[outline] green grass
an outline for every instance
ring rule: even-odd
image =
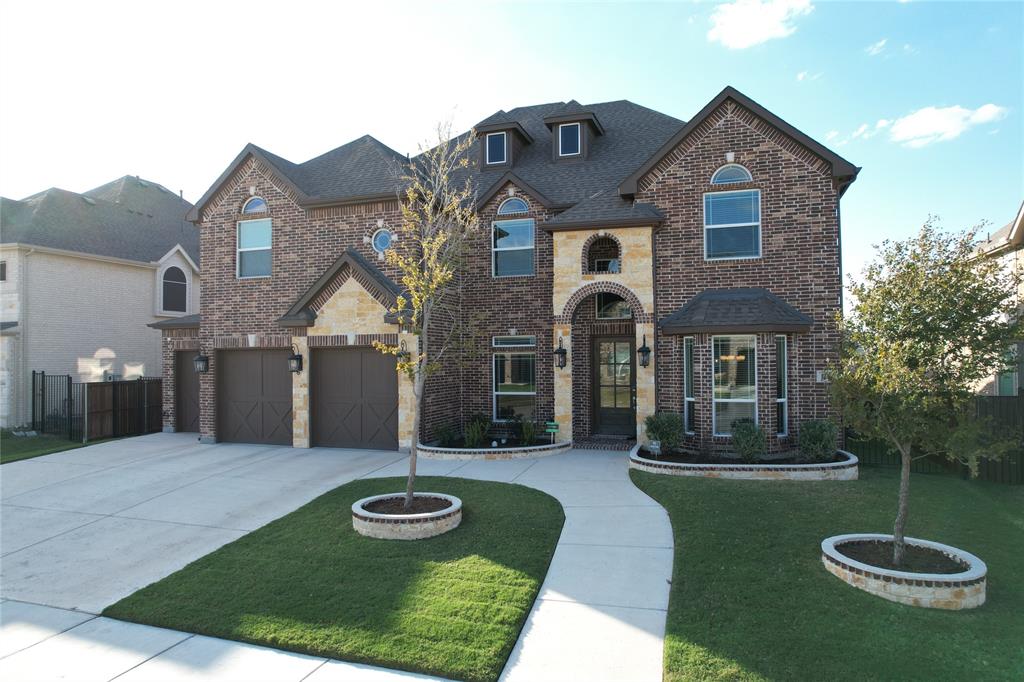
[[[825,570],[820,561],[820,541],[828,536],[848,532],[891,532],[898,482],[898,471],[862,468],[860,482],[753,482],[674,477],[632,471],[633,481],[670,511],[675,543],[675,562],[667,625],[665,663],[667,681],[728,679],[817,680],[861,680],[1024,679],[1024,487],[965,481],[951,476],[921,474],[912,476],[908,535],[948,543],[979,555],[988,565],[987,603],[976,610],[954,612],[915,608],[892,603],[846,585]]]
[[[463,521],[457,530],[423,541],[389,541],[366,538],[352,531],[350,506],[361,497],[404,489],[404,478],[359,480],[337,488],[292,513],[249,534],[105,609],[104,616],[271,646],[294,651],[474,681],[497,680],[546,574],[565,517],[557,501],[544,493],[521,486],[453,478],[420,477],[416,488],[456,495],[463,500]]]
[[[53,453],[82,447],[82,443],[69,441],[56,436],[43,434],[35,436],[27,436],[19,437],[11,435],[10,430],[0,430],[0,464],[18,461]]]

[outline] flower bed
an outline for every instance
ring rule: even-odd
[[[353,529],[361,535],[381,539],[414,540],[436,536],[454,529],[460,524],[462,517],[462,501],[458,498],[446,494],[425,492],[413,494],[416,500],[422,499],[438,503],[430,506],[441,508],[435,510],[416,513],[382,512],[369,511],[366,507],[385,506],[393,500],[400,500],[405,494],[393,493],[362,498],[351,506]]]
[[[957,567],[956,572],[936,572],[932,573],[903,571],[863,563],[843,553],[843,545],[874,542],[887,543],[890,548],[893,536],[885,534],[847,534],[827,538],[821,543],[822,561],[828,571],[848,584],[885,599],[913,606],[954,610],[975,608],[985,603],[987,567],[984,562],[972,554],[944,544],[913,538],[905,538],[909,550],[916,548],[941,554],[952,565]]]
[[[494,460],[517,459],[542,457],[568,451],[572,446],[572,441],[563,441],[538,445],[524,446],[520,445],[479,448],[448,447],[437,445],[418,445],[417,449],[418,455],[428,459],[455,460]]]
[[[641,445],[637,444],[630,452],[629,464],[630,468],[657,474],[698,477],[761,480],[856,480],[858,476],[858,460],[855,455],[841,450],[837,451],[838,461],[815,463],[780,464],[768,462],[706,463],[675,462],[662,459],[652,459],[641,456]]]

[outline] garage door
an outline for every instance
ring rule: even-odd
[[[332,349],[313,350],[311,409],[313,444],[317,446],[378,449],[397,449],[398,405],[397,375],[394,356],[384,355],[374,349],[356,348]]]
[[[289,350],[247,350],[243,351],[218,351],[217,358],[218,441],[292,445],[292,377],[288,369]]]
[[[179,432],[199,432],[199,375],[195,372],[193,360],[199,351],[180,351],[175,353],[175,411],[176,419],[175,430]]]

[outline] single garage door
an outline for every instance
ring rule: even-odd
[[[175,430],[179,432],[199,432],[199,375],[195,372],[193,360],[199,351],[179,351],[175,353],[175,411],[176,419]]]
[[[311,382],[311,409],[313,444],[318,446],[352,448],[383,449],[396,449],[398,444],[398,382],[395,357],[367,348],[314,349]]]
[[[217,351],[218,441],[292,445],[292,378],[287,361],[291,350],[268,350]]]

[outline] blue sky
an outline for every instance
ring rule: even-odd
[[[299,162],[367,133],[403,152],[414,152],[439,120],[451,118],[456,128],[467,128],[499,108],[574,98],[584,103],[626,98],[686,120],[726,85],[732,85],[864,169],[842,202],[845,271],[858,271],[879,239],[910,235],[929,214],[939,215],[948,229],[990,220],[993,230],[1009,221],[1024,197],[1024,47],[1024,3],[747,1],[736,3],[363,3],[221,3],[68,3],[44,1],[3,5],[0,11],[0,82],[9,101],[0,106],[0,195],[19,198],[53,185],[80,192],[124,174],[139,174],[197,199],[247,141]]]

